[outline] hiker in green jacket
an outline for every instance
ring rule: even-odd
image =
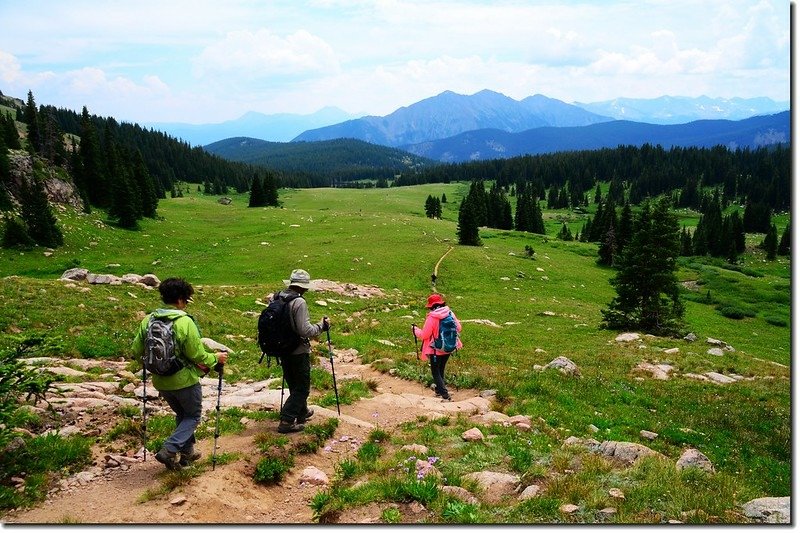
[[[155,458],[169,469],[178,469],[200,458],[200,453],[195,451],[195,431],[201,419],[202,409],[202,390],[199,380],[213,368],[219,372],[227,360],[227,352],[207,352],[202,344],[200,332],[193,318],[183,310],[191,302],[194,290],[191,284],[180,278],[169,278],[160,283],[159,290],[163,302],[168,307],[155,310],[142,321],[137,330],[132,347],[133,355],[141,361],[145,354],[150,318],[166,318],[171,320],[174,343],[174,353],[182,368],[171,375],[159,375],[152,373],[152,384],[175,413],[176,429],[164,442]]]

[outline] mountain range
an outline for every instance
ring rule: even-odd
[[[167,133],[172,136],[183,140],[195,146],[206,145],[221,140],[233,137],[250,137],[273,141],[288,142],[306,130],[345,121],[357,117],[335,107],[326,107],[314,113],[305,115],[286,113],[268,115],[256,112],[249,112],[236,119],[220,123],[204,124],[172,123],[145,123],[143,126]]]
[[[738,121],[724,120],[703,120],[674,125],[661,125],[618,120],[579,127],[550,127],[536,128],[521,132],[509,132],[496,129],[473,130],[448,138],[400,147],[416,155],[442,162],[453,162],[505,158],[528,154],[532,155],[564,151],[614,148],[620,145],[640,146],[647,143],[664,147],[712,147],[720,144],[731,149],[760,147],[778,143],[789,143],[791,136],[790,111],[786,111],[772,115],[758,116]]]

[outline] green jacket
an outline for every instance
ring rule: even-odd
[[[182,360],[185,366],[176,373],[170,376],[162,376],[151,374],[153,386],[158,390],[177,390],[189,387],[199,382],[200,378],[216,365],[218,361],[215,353],[206,351],[202,342],[199,330],[193,318],[183,311],[172,308],[158,309],[143,319],[137,330],[132,346],[133,354],[140,362],[144,354],[146,334],[150,317],[169,318],[173,319],[173,331],[175,338],[178,357]],[[198,365],[204,365],[205,369],[199,367]]]

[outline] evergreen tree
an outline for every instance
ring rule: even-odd
[[[279,207],[280,203],[279,198],[279,192],[278,182],[275,176],[272,172],[267,171],[264,179],[263,190],[265,201],[265,205],[273,207]]]
[[[2,248],[16,248],[29,249],[33,247],[35,243],[28,233],[24,223],[15,216],[6,220],[4,228],[2,243]]]
[[[54,248],[63,245],[63,236],[57,225],[56,217],[51,212],[47,197],[42,183],[34,179],[32,183],[23,180],[20,193],[21,215],[27,227],[28,234],[35,243],[41,246]]]
[[[425,213],[428,218],[435,218],[436,209],[435,208],[435,203],[434,199],[432,195],[428,195],[426,199],[425,206]]]
[[[41,137],[39,127],[38,112],[32,92],[29,90],[23,114],[24,120],[28,127],[27,137],[29,148],[33,153],[39,150],[41,145]]]
[[[618,272],[611,282],[617,293],[610,303],[607,309],[603,310],[603,326],[612,329],[635,329],[658,335],[678,333],[684,310],[679,298],[676,263],[680,245],[677,219],[670,211],[669,200],[662,198],[651,212],[650,205],[644,204],[635,224],[636,229],[628,246],[623,249],[617,258]]]
[[[0,135],[0,211],[11,209],[12,205],[9,193],[9,187],[11,182],[10,173],[10,164],[4,138]]]
[[[138,210],[142,216],[150,218],[156,218],[157,213],[158,199],[155,189],[155,185],[146,165],[142,154],[140,150],[136,150],[133,163],[133,180],[139,192],[140,206]]]
[[[447,198],[445,193],[442,193],[441,200],[441,202],[442,204],[447,203]]]
[[[597,263],[601,265],[608,266],[612,265],[617,254],[617,249],[618,247],[614,227],[612,224],[608,229],[599,247],[598,252],[599,257]]]
[[[708,254],[708,244],[705,229],[704,218],[702,215],[696,228],[692,239],[693,255],[704,256]]]
[[[684,225],[681,234],[681,256],[693,256],[692,237],[690,233]]]
[[[2,132],[0,135],[3,139],[7,148],[12,149],[20,149],[21,145],[18,130],[17,130],[14,118],[11,114],[0,113],[0,125],[2,128]]]
[[[783,256],[789,256],[790,254],[791,239],[790,224],[787,224],[781,236],[779,244],[777,250],[777,254]]]
[[[464,198],[461,203],[459,209],[458,226],[457,231],[459,244],[474,246],[480,246],[481,242],[479,235],[478,217],[476,208],[469,200],[469,198]]]
[[[599,182],[598,182],[595,189],[594,199],[594,203],[596,204],[600,204],[602,200],[602,195],[600,186]]]
[[[633,220],[631,207],[629,202],[626,201],[621,211],[619,219],[618,231],[616,233],[617,244],[619,249],[622,249],[631,239],[633,232]]]
[[[81,141],[80,145],[81,171],[76,177],[76,184],[82,195],[86,195],[89,199],[91,205],[99,207],[108,207],[111,202],[108,179],[98,133],[94,123],[89,115],[86,107],[84,105],[80,122],[80,131]]]
[[[774,260],[776,257],[778,245],[777,230],[776,226],[773,224],[771,224],[769,229],[766,234],[761,246],[765,251],[767,260]]]
[[[558,239],[566,241],[573,241],[573,236],[569,228],[564,221],[560,230],[557,236]]]
[[[251,183],[251,186],[248,207],[262,207],[266,205],[265,197],[262,180],[258,175],[254,173]]]
[[[544,235],[546,232],[543,220],[543,216],[541,208],[539,202],[538,198],[532,198],[531,223],[531,232]]]
[[[518,191],[515,217],[514,224],[515,229],[519,231],[529,231],[531,226],[530,211],[531,198],[528,192],[530,188],[523,183]]]
[[[744,231],[743,222],[738,211],[735,211],[729,215],[730,221],[731,238],[734,242],[736,254],[740,254],[744,253],[746,246],[745,232]]]

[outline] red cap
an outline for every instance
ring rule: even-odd
[[[439,304],[444,305],[445,303],[441,295],[437,294],[433,294],[428,297],[426,308],[430,308],[434,305]]]

